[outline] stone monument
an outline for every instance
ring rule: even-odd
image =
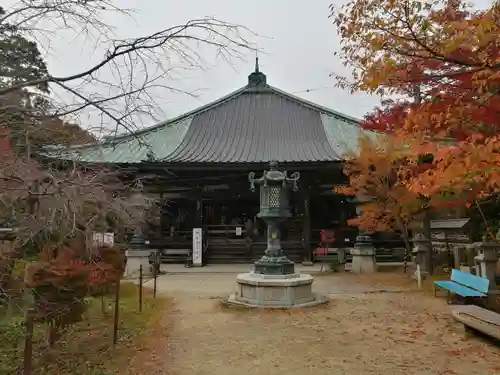
[[[306,274],[299,274],[295,272],[295,264],[285,256],[280,243],[280,224],[291,216],[289,209],[289,191],[298,191],[298,182],[300,175],[297,171],[288,177],[286,171],[279,171],[277,162],[270,162],[270,170],[264,171],[262,177],[256,179],[253,171],[249,175],[251,191],[255,191],[255,185],[260,186],[260,211],[257,216],[265,221],[267,225],[267,248],[262,258],[256,262],[252,272],[237,275],[237,292],[229,298],[228,303],[251,307],[280,308],[306,307],[326,302],[328,298],[312,293],[313,276]]]

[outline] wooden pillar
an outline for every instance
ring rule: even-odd
[[[302,237],[303,251],[303,265],[313,265],[312,260],[312,255],[310,243],[311,241],[311,229],[310,206],[310,192],[307,186],[302,192],[303,204],[303,233]]]
[[[171,231],[170,230],[171,223],[167,222],[166,222],[164,202],[164,193],[160,191],[159,197],[159,201],[158,203],[160,207],[159,208],[159,229],[157,235],[164,235],[168,233],[170,235]]]
[[[194,227],[201,228],[202,228],[203,222],[203,214],[202,189],[198,187],[195,192],[195,210]]]

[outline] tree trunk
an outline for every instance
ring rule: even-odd
[[[400,228],[405,245],[404,266],[404,273],[408,272],[407,271],[407,265],[408,261],[411,257],[412,251],[412,245],[409,236],[408,231],[408,227],[401,218],[397,217],[397,222],[400,227]]]
[[[11,250],[9,251],[2,252],[0,260],[0,298],[8,299],[7,292],[15,265],[15,262],[20,259],[21,259],[24,254],[24,247],[14,247],[14,244]],[[1,303],[6,301],[0,301]]]
[[[427,262],[429,275],[433,276],[434,269],[434,265],[433,248],[431,240],[431,222],[429,209],[425,207],[422,223],[423,221],[423,229],[422,233],[425,240],[426,241],[425,246],[427,246]]]
[[[16,239],[14,236],[12,248],[8,251],[0,253],[0,291],[5,293],[11,280],[16,261],[22,259],[25,254],[25,246],[16,246]],[[29,215],[34,215],[38,204],[38,198],[33,196],[29,196],[26,202]],[[35,188],[38,193],[38,185],[36,182]]]
[[[406,225],[402,235],[404,240],[406,253],[405,258],[408,259],[413,249],[412,246],[409,236],[408,231]]]

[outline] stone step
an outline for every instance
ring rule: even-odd
[[[242,258],[215,258],[217,259],[210,258],[206,258],[204,263],[211,264],[249,264],[254,262],[250,259]]]

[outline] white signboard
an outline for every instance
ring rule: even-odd
[[[103,233],[98,233],[94,232],[93,235],[93,242],[94,246],[98,246],[102,245],[103,241]]]
[[[93,235],[93,242],[94,246],[105,246],[110,247],[114,246],[114,233],[108,233],[94,232]]]
[[[193,252],[192,258],[194,267],[195,266],[201,266],[202,264],[202,229],[200,228],[193,228],[193,248],[192,252]]]
[[[114,245],[114,233],[110,232],[111,233],[103,233],[103,245],[111,247],[115,246]]]
[[[242,227],[236,227],[236,236],[242,236]]]
[[[92,240],[94,244],[94,246],[104,246],[113,247],[115,244],[115,234],[113,233],[106,233],[94,232],[92,235]]]

